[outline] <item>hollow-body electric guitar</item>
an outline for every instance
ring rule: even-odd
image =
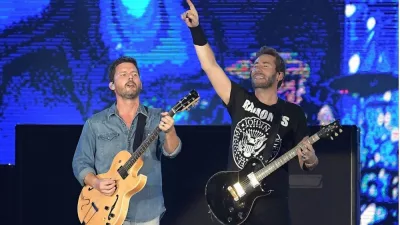
[[[96,176],[99,178],[110,178],[116,181],[116,189],[113,195],[109,196],[104,195],[89,185],[84,186],[80,194],[77,207],[79,220],[81,224],[90,225],[119,225],[123,224],[127,214],[130,198],[135,194],[141,191],[147,182],[147,177],[142,174],[138,174],[144,163],[141,157],[143,153],[147,150],[149,146],[158,136],[161,131],[157,125],[157,128],[147,137],[133,154],[131,154],[126,150],[120,151],[114,158],[111,166],[108,172]],[[182,99],[169,111],[169,115],[172,117],[179,112],[188,110],[196,104],[200,98],[196,90],[192,90],[189,94]]]
[[[230,225],[238,225],[243,223],[248,217],[257,198],[266,196],[270,194],[272,190],[266,190],[265,185],[262,181],[269,175],[296,156],[300,145],[298,145],[280,157],[266,165],[260,160],[256,158],[252,158],[247,162],[242,170],[238,171],[222,171],[215,174],[209,179],[206,185],[205,192],[206,200],[211,213],[221,224]],[[342,131],[338,121],[335,121],[330,124],[322,127],[320,131],[308,138],[309,143],[312,144],[323,138],[331,137],[333,140],[332,134],[338,135],[337,130],[340,134]]]

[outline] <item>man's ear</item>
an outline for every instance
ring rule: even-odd
[[[284,73],[283,72],[279,72],[277,78],[278,83],[279,81],[283,81],[284,75]]]
[[[110,82],[109,84],[109,88],[114,91],[115,89],[115,87],[114,82]]]

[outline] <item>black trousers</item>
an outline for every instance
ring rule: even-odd
[[[290,215],[288,198],[270,198],[266,197],[257,199],[253,206],[253,208],[249,216],[243,225],[291,225],[291,219]]]

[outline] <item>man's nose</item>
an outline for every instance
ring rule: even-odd
[[[253,72],[251,73],[259,73],[262,71],[257,67],[253,67],[251,71]]]
[[[251,70],[255,72],[255,71],[260,72],[260,68],[261,68],[259,64],[255,64],[257,65],[253,65],[251,68]]]

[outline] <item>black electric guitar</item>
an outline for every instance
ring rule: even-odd
[[[209,179],[206,185],[205,192],[206,200],[211,213],[221,224],[230,225],[238,225],[243,223],[248,217],[257,198],[269,195],[272,190],[265,190],[262,180],[265,178],[297,155],[297,151],[300,145],[298,145],[280,157],[265,166],[263,162],[256,158],[250,159],[241,171],[222,171],[215,174]],[[337,130],[340,134],[342,131],[338,120],[324,126],[323,125],[320,131],[309,137],[308,141],[312,144],[316,142],[320,139],[329,137],[333,140],[332,134],[338,136]]]

